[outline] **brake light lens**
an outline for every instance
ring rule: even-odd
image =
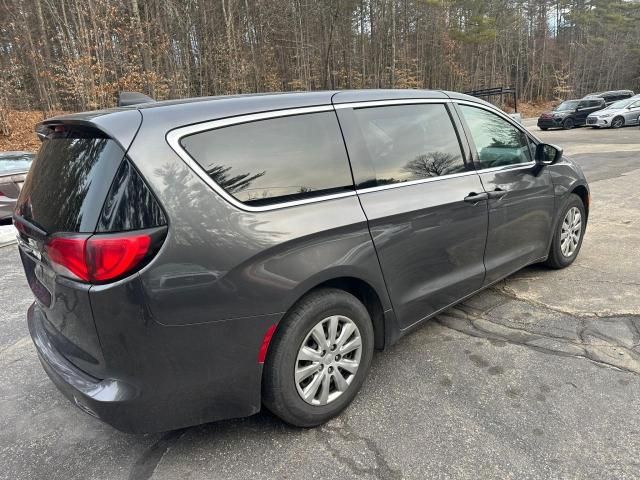
[[[46,243],[45,248],[50,262],[54,270],[61,275],[84,281],[89,281],[90,279],[88,266],[86,261],[85,248],[87,240],[87,236],[72,236],[68,237],[55,237],[51,239]]]
[[[152,238],[146,234],[128,236],[117,236],[111,239],[109,235],[103,237],[98,235],[88,238],[86,250],[87,263],[90,267],[90,279],[95,282],[102,282],[120,277],[133,270],[148,253]]]
[[[104,283],[118,279],[131,273],[156,251],[161,243],[154,239],[154,232],[125,232],[127,233],[84,235],[57,236],[47,241],[45,247],[52,268],[59,274],[73,279],[91,283]]]

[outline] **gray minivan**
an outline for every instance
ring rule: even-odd
[[[472,97],[444,91],[366,90],[218,97],[153,103],[46,119],[37,129],[44,140],[20,195],[14,218],[19,234],[19,251],[35,301],[28,311],[28,325],[43,366],[54,383],[79,408],[126,432],[153,432],[257,413],[263,405],[294,426],[316,426],[338,414],[352,401],[366,377],[374,350],[389,346],[420,323],[529,264],[543,262],[555,269],[571,265],[580,250],[589,210],[589,189],[580,168],[553,146],[544,144],[494,106]]]

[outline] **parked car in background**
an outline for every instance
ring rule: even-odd
[[[34,157],[33,153],[21,151],[13,151],[9,152],[0,152],[0,221],[5,221],[11,218],[13,214],[18,196]]]
[[[601,98],[605,100],[606,105],[609,105],[615,102],[633,97],[634,96],[634,92],[630,90],[615,90],[613,91],[608,91],[596,93],[592,93],[585,96],[584,99]]]
[[[546,130],[550,128],[557,128],[570,129],[576,126],[584,125],[589,114],[602,109],[605,107],[605,100],[601,98],[593,98],[589,99],[584,99],[566,100],[556,107],[550,112],[545,112],[540,115],[537,124],[541,130]]]
[[[339,414],[354,399],[368,372],[374,350],[388,347],[420,323],[531,263],[545,262],[552,268],[568,267],[579,254],[589,212],[589,189],[582,171],[556,147],[540,141],[499,109],[476,98],[451,92],[411,90],[358,90],[222,97],[163,102],[52,118],[40,124],[44,140],[19,199],[14,219],[21,258],[35,302],[27,312],[29,330],[43,366],[54,383],[79,408],[120,429],[135,432],[161,431],[217,420],[254,414],[264,405],[291,425],[316,426]]]
[[[640,115],[640,95],[637,95],[632,98],[616,102],[599,111],[592,113],[587,118],[587,125],[596,128],[619,128],[625,126],[638,124]]]

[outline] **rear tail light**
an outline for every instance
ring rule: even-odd
[[[87,234],[57,235],[46,241],[45,248],[51,267],[60,275],[77,280],[90,283],[107,283],[131,274],[144,266],[158,251],[166,234],[166,226],[149,230],[109,234]]]
[[[90,282],[89,267],[86,260],[86,247],[88,236],[82,235],[75,235],[67,237],[54,237],[46,242],[45,247],[51,266],[58,274],[78,280]]]

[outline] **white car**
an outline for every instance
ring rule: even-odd
[[[638,125],[640,122],[640,94],[634,97],[616,102],[603,109],[590,114],[587,118],[586,125],[596,128],[600,127],[603,128],[619,128],[626,125]]]

